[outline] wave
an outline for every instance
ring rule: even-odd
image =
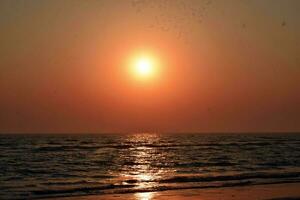
[[[52,198],[63,197],[70,197],[92,195],[117,194],[121,194],[143,192],[153,192],[173,190],[194,189],[222,188],[227,187],[237,187],[255,185],[277,184],[284,183],[293,183],[300,182],[300,180],[276,180],[268,182],[264,181],[256,182],[248,180],[244,181],[233,182],[235,181],[227,182],[218,182],[209,184],[205,183],[204,184],[184,185],[160,185],[144,188],[137,188],[135,184],[120,185],[108,184],[110,185],[94,186],[76,187],[68,189],[52,189],[31,191],[30,199],[34,199]]]
[[[296,172],[278,173],[269,173],[260,172],[256,173],[248,173],[231,175],[211,176],[204,176],[206,177],[200,176],[179,176],[166,179],[159,180],[160,183],[174,183],[193,182],[201,182],[222,181],[233,181],[240,180],[238,181],[253,179],[273,179],[294,178],[300,178],[300,172]]]
[[[135,186],[133,185],[118,185],[110,184],[108,185],[84,187],[77,187],[66,189],[56,189],[38,190],[32,191],[30,192],[34,195],[41,195],[45,196],[54,195],[64,194],[65,195],[70,194],[86,193],[90,194],[96,191],[97,191],[97,194],[105,193],[100,191],[107,190],[125,188],[132,188]]]
[[[83,143],[81,142],[80,144],[72,145],[58,145],[58,143],[47,143],[49,144],[44,146],[33,148],[32,151],[35,152],[47,152],[58,151],[79,150],[93,150],[107,148],[121,149],[134,148],[142,147],[149,148],[168,148],[189,147],[199,147],[203,148],[207,150],[217,150],[217,148],[222,147],[226,147],[235,146],[239,147],[254,146],[266,146],[274,144],[270,142],[243,142],[221,143],[199,143],[201,144],[193,143],[188,143],[178,144],[174,143],[162,144],[137,144],[133,143],[129,144],[119,144],[117,145],[113,144],[101,145],[97,144]]]
[[[175,167],[189,167],[187,168],[194,167],[204,167],[221,166],[221,167],[228,166],[235,166],[236,164],[231,162],[225,161],[221,161],[217,162],[198,162],[182,163],[175,163]]]

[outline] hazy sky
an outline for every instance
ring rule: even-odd
[[[300,131],[300,0],[131,0],[0,0],[0,132],[133,132],[156,131],[171,132],[175,131],[202,132],[245,131],[249,132],[266,131]],[[145,83],[136,80],[128,74],[126,61],[138,52],[149,53],[161,63],[159,78]]]

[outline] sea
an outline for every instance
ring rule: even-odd
[[[165,191],[173,190],[215,188],[268,184],[300,182],[300,134],[290,134],[286,133],[278,134],[209,134],[183,133],[177,134],[140,133],[136,134],[0,134],[0,199],[37,199],[94,195]]]

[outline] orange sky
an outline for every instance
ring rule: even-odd
[[[142,0],[98,1],[53,0],[37,1],[5,0],[0,2],[0,25],[1,29],[0,64],[0,132],[144,132],[148,131],[169,132],[223,132],[300,131],[300,95],[299,90],[300,74],[299,46],[300,25],[299,17],[300,2],[296,0],[255,0],[251,1],[229,0],[193,0],[153,1]],[[128,60],[141,52],[151,55],[158,60],[160,70],[157,77],[147,81],[139,81],[128,73]]]

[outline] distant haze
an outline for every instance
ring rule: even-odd
[[[0,0],[0,132],[35,132],[39,133],[72,132],[223,132],[259,132],[300,131],[300,0],[122,0]],[[126,61],[137,52],[150,52],[161,62],[162,68],[159,79],[146,83],[138,82],[127,74]]]

